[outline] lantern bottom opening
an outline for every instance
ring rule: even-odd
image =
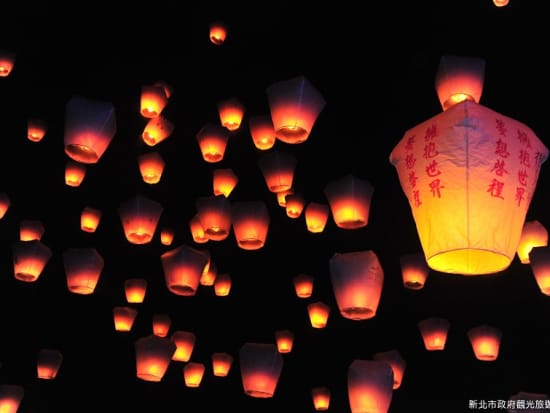
[[[196,289],[190,286],[185,285],[171,284],[168,287],[171,292],[177,295],[182,296],[194,296],[196,293]]]
[[[340,312],[343,317],[348,319],[355,320],[364,320],[372,318],[376,315],[376,312],[370,308],[364,307],[350,307],[346,308],[342,308]]]
[[[309,137],[309,132],[303,128],[295,125],[291,125],[289,126],[283,126],[276,130],[276,135],[279,140],[286,143],[291,144],[296,144],[304,142]]]
[[[493,274],[505,270],[510,266],[513,256],[510,257],[502,253],[480,249],[463,248],[439,253],[427,258],[427,264],[432,269],[440,272],[453,274],[472,275],[480,275]]]
[[[66,154],[72,159],[78,162],[86,164],[93,164],[98,162],[99,158],[98,154],[94,150],[89,147],[85,145],[77,144],[67,144],[65,148]]]

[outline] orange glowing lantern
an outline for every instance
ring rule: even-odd
[[[16,58],[16,54],[11,51],[2,49],[0,52],[0,77],[6,77],[10,75],[14,67]]]
[[[334,293],[339,309],[341,315],[345,318],[353,320],[363,320],[370,319],[376,316],[379,303],[381,296],[384,279],[384,275],[382,267],[378,258],[374,251],[370,250],[363,250],[363,251],[340,253],[336,253],[329,259],[330,276]]]
[[[449,321],[447,319],[436,317],[432,317],[421,320],[418,325],[426,350],[431,351],[440,351],[445,349],[446,342],[450,325]]]
[[[326,186],[324,191],[329,203],[334,221],[337,227],[345,229],[355,229],[367,226],[369,217],[371,201],[374,189],[372,185],[367,181],[349,174],[342,178],[329,182]]]
[[[293,194],[294,192],[295,191],[291,188],[284,191],[279,192],[275,193],[275,194],[277,198],[278,205],[284,208],[286,208],[286,200],[287,196]]]
[[[102,215],[102,211],[98,209],[90,207],[84,207],[81,213],[80,222],[80,227],[82,231],[90,233],[94,233],[96,231],[99,224],[101,220]]]
[[[189,361],[193,352],[196,340],[195,334],[191,332],[178,330],[173,332],[171,336],[171,340],[176,344],[176,350],[172,356],[172,360],[177,361],[185,362]]]
[[[14,242],[12,250],[13,250],[13,259],[14,277],[18,280],[25,282],[35,282],[40,276],[47,263],[50,259],[52,255],[51,249],[39,240],[35,240],[23,241],[19,240]]]
[[[151,119],[153,118],[157,118],[168,104],[169,94],[163,84],[160,83],[152,85],[143,85],[141,89],[140,104],[140,112],[143,117]]]
[[[238,247],[244,250],[257,250],[262,248],[265,244],[269,229],[270,221],[270,216],[266,205],[262,200],[256,201],[241,201],[235,202],[232,206],[232,224],[233,230]]]
[[[47,125],[44,120],[40,119],[33,118],[28,120],[27,125],[27,137],[30,141],[35,142],[40,142],[44,137],[46,133],[47,129]]]
[[[176,346],[170,339],[157,336],[153,334],[148,336],[142,337],[136,340],[135,345],[136,367],[136,373],[137,377],[145,381],[152,382],[160,382],[164,376],[171,362],[172,356],[176,349]]]
[[[152,152],[143,154],[138,157],[138,163],[141,176],[143,181],[148,184],[157,184],[160,180],[162,176],[164,170],[165,164],[164,160],[161,155],[157,152]]]
[[[175,127],[173,123],[162,115],[157,116],[157,117],[150,119],[146,124],[142,132],[142,139],[148,146],[153,147],[164,141],[170,137]]]
[[[271,149],[274,145],[276,141],[276,136],[272,120],[270,116],[266,115],[267,116],[254,116],[250,117],[249,124],[249,128],[252,140],[255,147],[260,150],[266,150]]]
[[[538,286],[541,292],[546,295],[550,295],[550,248],[546,247],[534,247],[529,254],[530,258],[530,263],[532,271]]]
[[[150,243],[153,238],[155,232],[163,210],[162,204],[141,195],[137,195],[121,204],[118,211],[120,216],[125,236],[128,241],[133,244],[145,244]]]
[[[283,192],[292,188],[296,164],[296,159],[291,153],[272,150],[270,151],[261,153],[259,159],[258,163],[266,183],[268,190],[273,193]]]
[[[509,0],[493,0],[493,4],[497,7],[504,7],[508,5],[509,4]]]
[[[129,278],[124,281],[124,286],[125,296],[128,303],[139,304],[143,303],[146,294],[148,283],[146,279],[142,278]]]
[[[277,138],[281,141],[290,144],[298,144],[307,140],[318,117],[326,103],[323,97],[310,81],[303,76],[299,76],[288,80],[278,82],[268,87],[266,91],[272,120]]]
[[[196,135],[196,138],[204,161],[211,163],[216,163],[222,161],[224,157],[229,138],[229,133],[227,129],[221,126],[210,123],[206,123],[199,131]]]
[[[517,254],[522,264],[530,264],[530,258],[529,254],[534,247],[544,247],[548,246],[548,231],[538,220],[532,220],[524,223],[519,243],[517,249]]]
[[[49,380],[53,380],[56,378],[63,361],[63,355],[59,350],[55,349],[39,349],[37,356],[37,377],[40,379]]]
[[[221,45],[225,42],[227,34],[227,28],[225,24],[221,22],[217,21],[210,24],[209,29],[209,38],[212,43],[217,46]]]
[[[238,178],[232,169],[228,168],[223,169],[213,169],[213,195],[223,195],[227,198],[235,188],[238,183]]]
[[[170,246],[172,243],[174,239],[174,230],[171,228],[165,227],[161,229],[160,234],[160,241],[162,245]]]
[[[309,202],[305,208],[305,219],[307,230],[312,233],[320,233],[324,231],[327,222],[329,217],[330,209],[329,205],[316,202]]]
[[[408,253],[401,255],[400,260],[403,284],[404,287],[413,290],[419,290],[423,288],[429,274],[429,268],[426,262],[424,254],[419,252],[420,253]]]
[[[224,240],[228,237],[231,230],[232,217],[231,216],[231,204],[228,198],[222,195],[211,195],[213,196],[199,197],[195,203],[198,217],[202,228],[210,240],[216,241],[220,241]]]
[[[72,161],[74,160],[69,159],[66,164],[65,171],[65,183],[67,186],[76,187],[80,186],[85,177],[86,173],[86,166],[78,162]]]
[[[234,98],[231,98],[220,101],[217,106],[221,124],[223,127],[232,132],[239,129],[244,115],[244,107],[238,99]]]
[[[206,271],[203,272],[199,281],[200,285],[207,286],[213,286],[217,277],[218,273],[216,263],[212,262]]]
[[[213,373],[214,376],[219,377],[224,377],[228,376],[230,370],[234,359],[233,355],[223,352],[214,352],[211,357]]]
[[[298,298],[307,298],[311,297],[313,291],[314,281],[314,277],[308,274],[301,273],[294,277],[293,281],[295,292]]]
[[[117,306],[113,308],[113,318],[115,331],[122,332],[131,332],[133,325],[138,313],[138,311],[134,308],[126,306]]]
[[[401,355],[399,351],[395,350],[388,350],[390,351],[379,352],[374,354],[373,359],[375,360],[388,362],[392,368],[393,372],[393,390],[398,389],[401,385],[406,367],[406,362]]]
[[[110,144],[117,130],[114,104],[110,103],[78,96],[74,96],[67,102],[66,106],[64,138],[65,153],[74,161],[86,164],[96,164],[100,159]]]
[[[191,234],[194,242],[199,244],[203,244],[209,241],[209,238],[204,229],[201,223],[200,218],[198,212],[190,219],[189,224]]]
[[[21,241],[40,240],[45,232],[45,229],[41,221],[37,220],[22,220],[20,224],[20,234],[19,238]]]
[[[352,362],[348,368],[348,397],[352,413],[388,413],[393,394],[393,371],[391,365],[384,361],[372,360],[356,360]]]
[[[439,100],[443,110],[447,110],[454,105],[464,101],[469,101],[479,103],[483,89],[485,70],[485,60],[480,58],[474,57],[447,55],[441,57],[436,75],[435,86]]]
[[[0,384],[0,412],[5,413],[17,413],[18,410],[24,396],[24,387],[17,385],[4,384]],[[0,63],[0,74],[1,72],[1,66],[1,60]]]
[[[241,346],[239,354],[242,384],[245,394],[254,398],[273,398],[283,366],[283,357],[278,351],[275,344],[267,343],[259,343],[247,342]]]
[[[194,296],[200,284],[201,275],[207,270],[210,264],[210,255],[208,251],[202,251],[184,244],[166,252],[161,255],[161,260],[165,277],[165,282],[169,291],[180,296]]]
[[[153,334],[162,337],[167,337],[172,322],[170,316],[167,314],[154,314],[152,318],[152,324]]]
[[[68,290],[73,293],[84,295],[88,295],[93,294],[97,285],[104,267],[104,259],[94,247],[83,247],[81,248],[68,248],[63,254],[64,269],[66,274],[66,279]]]
[[[228,296],[230,292],[232,284],[232,280],[229,274],[225,273],[221,273],[216,276],[214,283],[214,290],[216,296]]]
[[[494,361],[498,358],[502,335],[502,333],[500,329],[496,327],[487,325],[481,325],[470,329],[469,329],[467,334],[476,358],[482,361]]]
[[[330,306],[320,301],[308,304],[307,309],[309,317],[310,322],[312,327],[318,329],[322,329],[326,327],[330,313]]]
[[[328,410],[330,406],[331,394],[330,390],[326,387],[312,387],[312,399],[315,410],[320,411]]]
[[[9,197],[5,192],[1,192],[0,195],[0,219],[3,219],[4,217],[11,205],[11,201]]]
[[[187,387],[195,388],[200,386],[200,384],[204,375],[205,369],[205,364],[198,362],[189,362],[184,366],[183,370],[184,376],[184,380]]]
[[[492,274],[507,269],[515,255],[520,238],[526,214],[533,195],[541,166],[548,156],[548,150],[527,126],[471,101],[466,100],[409,130],[391,153],[390,160],[397,170],[402,188],[408,199],[428,266],[437,271],[454,274],[473,275]]]
[[[290,353],[292,350],[294,342],[294,335],[292,331],[284,329],[285,330],[277,330],[275,333],[275,337],[277,348],[280,353]]]

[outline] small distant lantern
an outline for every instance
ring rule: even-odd
[[[200,386],[205,370],[205,364],[198,362],[189,362],[183,367],[184,379],[185,383],[187,387],[195,388]]]
[[[502,335],[502,333],[500,329],[496,327],[487,325],[481,325],[470,329],[469,329],[467,334],[476,358],[482,361],[494,361],[498,358]]]
[[[363,250],[363,251],[340,253],[336,253],[329,259],[330,275],[333,289],[339,309],[341,315],[345,318],[353,320],[363,320],[370,319],[376,316],[379,303],[381,296],[384,279],[384,273],[379,260],[375,252],[371,250]]]
[[[14,67],[16,58],[16,54],[11,51],[2,49],[0,52],[0,77],[6,77],[10,75]]]
[[[281,141],[290,144],[298,144],[307,140],[318,117],[326,103],[323,97],[310,81],[303,76],[299,76],[291,79],[275,83],[268,87],[266,91],[272,120],[277,138]]]
[[[66,274],[66,279],[68,290],[73,293],[84,295],[89,295],[94,292],[104,267],[104,259],[94,247],[83,247],[81,248],[68,248],[63,254],[64,269]]]
[[[162,157],[158,152],[150,152],[140,155],[138,158],[138,163],[141,176],[143,181],[148,184],[155,184],[159,183],[163,173],[165,165],[164,159]]]
[[[331,396],[331,392],[329,388],[325,387],[312,387],[312,397],[313,403],[315,410],[320,411],[324,411],[329,409],[330,405]]]
[[[224,240],[228,237],[231,230],[232,217],[231,216],[231,204],[228,198],[222,195],[214,195],[210,196],[200,197],[195,202],[198,217],[201,225],[209,239],[215,241],[220,241]]]
[[[231,354],[223,352],[214,352],[211,357],[213,373],[214,376],[219,377],[224,377],[228,376],[230,370],[233,363],[234,358]]]
[[[59,350],[55,349],[39,349],[37,357],[37,378],[45,380],[54,380],[57,376],[59,370],[61,366],[63,359],[63,355]]]
[[[136,367],[136,373],[137,377],[145,381],[154,382],[160,382],[164,376],[170,364],[173,354],[176,349],[176,345],[169,339],[160,337],[153,334],[148,336],[142,337],[136,340],[135,345]]]
[[[546,295],[550,295],[550,247],[534,247],[529,254],[530,260],[530,265],[537,284],[541,292]]]
[[[548,246],[548,230],[537,220],[532,220],[524,223],[519,243],[517,249],[517,254],[522,264],[530,264],[530,259],[529,255],[533,247],[544,247]]]
[[[162,337],[167,337],[172,322],[170,316],[167,314],[154,314],[152,318],[152,324],[153,334]]]
[[[149,120],[145,126],[142,132],[142,139],[147,146],[153,147],[159,144],[169,138],[172,134],[175,128],[174,124],[168,119],[162,115],[156,117]]]
[[[148,284],[146,279],[142,278],[129,278],[124,281],[124,286],[125,296],[128,303],[137,304],[143,303],[147,289]]]
[[[142,116],[149,119],[158,117],[167,105],[168,103],[169,96],[165,87],[161,84],[157,84],[155,85],[145,85],[141,87],[140,106],[140,112]]]
[[[217,105],[221,124],[223,127],[232,132],[239,129],[244,115],[244,107],[238,99],[234,98],[231,98],[220,101]]]
[[[174,230],[171,228],[165,227],[161,229],[160,234],[160,241],[162,245],[170,246],[172,243],[174,239]]]
[[[509,0],[493,0],[493,4],[497,7],[504,7],[508,5],[509,4]]]
[[[0,219],[3,219],[6,213],[11,205],[11,201],[9,197],[6,193],[2,192],[0,194]]]
[[[267,116],[254,116],[250,117],[249,124],[249,128],[252,140],[255,147],[259,150],[266,150],[271,149],[274,145],[276,141],[276,136],[273,124],[271,117],[266,115]]]
[[[19,385],[0,384],[0,411],[3,413],[17,413],[20,405],[24,396],[24,387]],[[0,74],[1,72],[1,63],[0,61]]]
[[[210,123],[206,123],[199,131],[196,135],[196,138],[204,161],[211,163],[216,163],[222,161],[224,157],[229,138],[229,131],[224,127]]]
[[[426,262],[424,254],[420,252],[416,253],[408,253],[401,255],[400,260],[401,269],[403,284],[404,287],[412,290],[419,290],[423,288],[429,274],[429,268]]]
[[[337,227],[345,229],[357,229],[367,226],[369,217],[371,201],[374,189],[372,185],[367,181],[349,174],[342,178],[329,182],[326,186],[324,191],[329,203],[334,221]]]
[[[307,309],[311,326],[316,329],[322,329],[326,327],[330,313],[330,307],[323,302],[319,301],[312,303],[308,304]]]
[[[209,242],[209,238],[205,231],[205,230],[201,223],[200,218],[197,212],[189,221],[189,226],[192,237],[194,242],[199,244],[203,244]]]
[[[305,205],[305,201],[302,195],[297,193],[293,193],[286,196],[286,201],[285,210],[286,214],[289,218],[296,219],[300,217],[304,209]]]
[[[199,281],[200,285],[207,286],[213,286],[217,277],[218,273],[217,267],[215,263],[213,262],[212,262],[206,271],[203,272]]]
[[[329,217],[330,209],[329,205],[321,203],[315,202],[309,202],[305,208],[305,219],[307,230],[312,233],[322,233],[324,230]]]
[[[113,308],[113,318],[115,331],[122,332],[131,332],[133,325],[138,313],[138,311],[134,308],[126,306],[117,306]]]
[[[429,351],[440,351],[445,349],[446,342],[450,325],[449,321],[447,319],[436,317],[431,317],[422,320],[417,324],[422,337],[425,348]]]
[[[40,240],[45,232],[45,229],[41,221],[35,220],[26,219],[21,221],[20,226],[20,234],[19,238],[21,241]]]
[[[34,118],[27,120],[27,137],[29,141],[36,142],[40,142],[44,137],[47,131],[47,125],[45,121],[41,119]]]
[[[294,342],[294,336],[293,332],[289,330],[284,329],[282,330],[277,330],[275,333],[275,337],[277,348],[280,353],[290,353],[292,350]]]
[[[163,210],[162,204],[141,195],[137,195],[121,204],[118,210],[126,239],[133,244],[146,244],[150,243],[154,235]]]
[[[228,168],[222,168],[218,169],[213,169],[213,195],[222,195],[226,197],[230,197],[229,196],[235,188],[238,183],[238,178],[232,169]]]
[[[291,153],[272,150],[261,153],[258,162],[260,168],[266,183],[267,187],[270,192],[276,193],[292,189],[294,176],[296,165],[296,159]]]
[[[13,243],[13,259],[14,277],[18,280],[25,282],[34,282],[39,278],[52,255],[52,252],[50,248],[39,240],[35,240],[23,241],[19,240]]]
[[[69,157],[75,161],[86,164],[96,164],[100,159],[110,144],[116,132],[117,127],[116,122],[114,105],[111,103],[77,96],[73,96],[68,102],[66,106],[66,115],[64,135],[64,140],[65,152]]]
[[[96,231],[99,224],[101,220],[102,215],[102,211],[98,209],[90,207],[84,207],[81,213],[80,222],[80,227],[82,231],[90,233],[94,233]]]
[[[394,350],[388,350],[390,351],[379,352],[374,354],[373,359],[375,360],[388,362],[392,368],[393,372],[393,390],[398,389],[401,385],[406,367],[406,362],[401,355],[400,351]]]
[[[291,188],[284,191],[279,192],[275,193],[275,194],[277,198],[277,202],[279,206],[285,208],[286,206],[286,197],[289,195],[294,193],[294,190]]]
[[[223,44],[225,42],[227,34],[227,28],[225,24],[221,22],[217,21],[210,24],[209,29],[209,36],[211,43],[218,46]]]
[[[262,248],[265,244],[269,230],[270,220],[270,216],[266,204],[262,201],[239,201],[232,204],[232,224],[233,230],[238,247],[244,250],[257,250]]]
[[[354,360],[348,368],[348,397],[352,413],[388,413],[393,394],[393,371],[391,365],[384,361],[370,360]]]
[[[229,295],[231,289],[232,283],[232,279],[228,273],[221,273],[216,276],[214,283],[214,291],[216,296],[224,297]]]
[[[65,171],[65,183],[67,186],[76,187],[80,186],[84,179],[86,174],[86,166],[83,164],[69,159],[66,164]]]
[[[185,331],[178,330],[173,332],[171,336],[171,340],[176,344],[176,350],[171,359],[175,361],[188,362],[192,355],[194,348],[196,340],[196,336],[193,332]]]
[[[242,384],[245,394],[254,398],[273,398],[283,367],[283,357],[278,351],[275,344],[267,343],[257,343],[247,342],[241,346],[239,354]]]
[[[208,251],[201,251],[187,245],[183,244],[175,248],[166,252],[161,255],[161,260],[165,277],[165,282],[169,291],[180,296],[194,296],[199,286],[201,276],[210,264],[210,255]]]
[[[301,273],[294,277],[293,282],[296,294],[298,298],[307,298],[311,297],[313,291],[314,281],[314,277],[308,274]]]

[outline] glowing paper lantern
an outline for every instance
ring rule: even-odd
[[[213,373],[214,376],[219,377],[224,377],[228,376],[230,370],[234,359],[232,355],[224,352],[214,352],[211,357]]]
[[[11,201],[7,194],[3,192],[1,193],[0,194],[0,219],[4,218],[5,215],[11,205]]]
[[[172,332],[171,339],[175,344],[176,348],[171,360],[185,362],[189,361],[192,355],[196,341],[196,337],[194,333],[187,331],[183,331],[180,330]]]
[[[266,91],[272,120],[277,138],[281,141],[290,144],[298,144],[307,140],[318,117],[326,103],[323,97],[310,81],[303,76],[299,76],[291,79],[275,83],[268,87]]]
[[[509,4],[509,0],[493,0],[493,4],[497,7],[503,7],[508,5]]]
[[[369,217],[371,201],[374,190],[373,186],[367,181],[349,174],[340,179],[329,182],[326,186],[324,191],[329,203],[334,221],[337,227],[345,229],[357,229],[367,226]]]
[[[27,138],[32,142],[39,142],[43,139],[45,135],[47,130],[47,126],[46,122],[40,119],[33,118],[27,121]]]
[[[26,219],[21,221],[20,226],[20,234],[19,238],[21,241],[40,240],[45,232],[45,229],[41,221],[37,220],[32,220]]]
[[[401,385],[406,367],[406,362],[401,355],[399,351],[395,350],[388,350],[390,351],[379,352],[374,354],[373,359],[375,360],[388,362],[392,368],[393,372],[393,390],[398,389]]]
[[[214,196],[198,197],[195,203],[198,218],[203,229],[209,240],[220,241],[224,240],[228,237],[231,230],[232,217],[231,204],[227,197],[221,195],[212,195]]]
[[[431,317],[420,321],[418,327],[422,337],[425,348],[429,351],[440,351],[445,349],[446,342],[450,324],[447,319],[436,317]]]
[[[308,274],[301,273],[294,277],[293,281],[295,292],[298,298],[307,298],[311,297],[313,291],[314,281],[314,277]]]
[[[170,120],[166,118],[162,115],[156,117],[149,120],[145,126],[142,132],[142,139],[148,146],[153,147],[164,141],[170,137],[173,132],[175,128],[174,124]]]
[[[205,370],[205,366],[203,363],[195,362],[189,362],[184,366],[183,370],[184,376],[184,380],[187,387],[195,388],[200,386],[200,384],[204,375]]]
[[[216,163],[223,160],[229,137],[229,131],[225,128],[219,125],[208,123],[207,122],[199,131],[196,135],[196,138],[204,161],[211,163]]]
[[[80,227],[82,231],[90,233],[94,233],[96,231],[99,224],[101,220],[102,215],[102,211],[98,209],[90,207],[84,207],[81,213],[80,222]]]
[[[225,42],[227,34],[227,28],[225,24],[221,22],[217,21],[210,24],[209,29],[209,38],[212,44],[217,45],[217,46],[221,45]]]
[[[352,413],[388,413],[391,402],[393,393],[393,371],[391,366],[385,361],[370,360],[354,360],[348,368],[348,395],[350,407]]]
[[[286,196],[285,200],[286,200],[285,210],[286,214],[289,218],[295,219],[300,217],[304,209],[305,205],[305,201],[302,195],[297,193],[293,193]]]
[[[136,367],[136,373],[137,377],[145,381],[152,382],[160,382],[164,376],[170,364],[173,354],[176,349],[176,345],[169,339],[160,337],[153,334],[148,336],[142,337],[136,340],[135,345]]]
[[[232,132],[239,129],[244,115],[244,107],[238,99],[234,98],[231,98],[220,101],[217,106],[221,124],[223,127]]]
[[[162,245],[166,245],[167,246],[171,245],[174,239],[174,229],[165,227],[161,229],[160,234],[160,241]]]
[[[521,234],[526,214],[533,195],[541,166],[548,156],[548,150],[527,126],[471,101],[464,101],[409,130],[390,154],[390,162],[396,167],[402,188],[408,199],[428,266],[439,272],[468,275],[490,274],[505,270],[514,258]]]
[[[269,191],[275,193],[281,192],[292,189],[293,182],[296,165],[296,158],[291,153],[272,150],[270,151],[261,153],[258,162],[260,168]]]
[[[254,398],[269,398],[273,397],[283,368],[283,357],[278,351],[275,344],[267,343],[259,343],[247,342],[242,345],[239,352],[240,366],[242,383],[245,394]]]
[[[486,325],[481,325],[470,329],[469,329],[467,334],[476,358],[482,361],[494,361],[498,358],[502,334],[501,330],[497,327]]]
[[[55,349],[39,349],[37,356],[37,378],[45,380],[54,380],[57,376],[63,360],[63,355],[59,350]]]
[[[0,77],[6,77],[10,75],[14,67],[16,58],[16,54],[11,51],[2,49],[0,52]]]
[[[24,387],[17,385],[4,384],[0,384],[0,412],[5,413],[17,413],[18,410],[24,396]]]
[[[275,193],[275,194],[277,198],[278,205],[282,207],[286,207],[286,197],[289,195],[294,193],[294,190],[291,188],[284,191],[282,191]]]
[[[104,259],[94,247],[83,247],[81,248],[70,248],[64,251],[63,256],[63,262],[66,275],[66,279],[68,290],[73,293],[84,295],[89,295],[94,292],[104,267]]]
[[[384,278],[384,275],[382,267],[375,252],[371,250],[343,253],[335,253],[329,260],[330,277],[333,289],[339,309],[341,315],[345,318],[353,320],[365,320],[375,317],[381,296]]]
[[[124,286],[125,296],[128,303],[141,304],[144,300],[147,289],[148,283],[146,279],[142,278],[129,278],[124,281]]]
[[[13,251],[13,259],[14,277],[18,280],[25,282],[35,282],[40,276],[47,263],[53,254],[50,248],[39,240],[35,240],[23,241],[19,240],[14,242],[12,249]]]
[[[328,410],[330,406],[331,394],[330,390],[326,387],[313,387],[312,390],[312,397],[313,403],[315,410],[320,411]]]
[[[232,227],[238,247],[244,250],[257,250],[262,248],[265,244],[269,230],[270,220],[270,216],[266,204],[262,201],[239,201],[232,204]]]
[[[162,337],[167,337],[172,322],[170,316],[167,314],[154,314],[152,318],[152,322],[153,334]]]
[[[316,202],[309,202],[305,208],[305,219],[307,230],[312,233],[322,233],[324,230],[329,217],[330,209],[329,205]]]
[[[284,329],[285,330],[277,330],[275,333],[275,337],[277,348],[280,353],[289,353],[292,351],[294,340],[294,335],[292,331]]]
[[[213,195],[223,195],[227,198],[235,188],[238,183],[238,178],[231,168],[223,168],[219,169],[213,169]]]
[[[66,164],[65,171],[65,184],[68,186],[75,187],[79,187],[85,177],[86,173],[86,166],[78,162],[72,161],[74,160],[69,159]]]
[[[485,70],[485,60],[481,58],[449,55],[441,57],[436,76],[435,85],[439,100],[444,111],[458,103],[465,101],[469,101],[479,103],[483,89]]]
[[[232,284],[232,279],[228,273],[221,273],[216,276],[214,283],[214,291],[216,296],[228,296],[230,292]]]
[[[198,288],[201,276],[210,264],[210,255],[208,251],[201,251],[187,245],[183,244],[175,248],[166,252],[161,255],[161,261],[165,277],[165,282],[169,291],[177,295],[184,296],[194,296]]]
[[[128,332],[132,330],[133,325],[138,313],[138,311],[134,308],[126,306],[117,306],[113,308],[113,318],[115,331],[122,332]]]
[[[157,184],[160,180],[162,176],[164,170],[165,164],[164,160],[161,155],[157,152],[152,152],[143,154],[138,157],[138,163],[141,176],[143,181],[148,184]]]
[[[218,273],[217,267],[215,263],[213,262],[212,262],[206,271],[203,272],[199,281],[200,285],[207,286],[213,286],[217,277]]]
[[[530,263],[532,271],[538,286],[541,292],[546,295],[550,295],[550,248],[546,247],[534,247],[529,254],[530,258]]]
[[[534,247],[544,247],[548,245],[548,231],[538,220],[532,220],[524,223],[521,235],[517,249],[517,254],[522,264],[530,264],[530,258],[529,254]]]
[[[319,301],[308,304],[307,309],[310,322],[312,327],[318,329],[322,329],[326,327],[330,313],[330,307],[323,302]]]
[[[114,105],[111,103],[77,96],[73,96],[66,104],[64,139],[65,152],[69,157],[75,161],[86,164],[96,164],[100,159],[110,144],[116,132],[117,127],[116,122]]]
[[[209,241],[209,238],[204,229],[201,223],[200,218],[198,212],[190,219],[189,224],[190,231],[194,242],[199,244],[203,244]]]
[[[262,150],[266,150],[271,149],[274,145],[276,141],[276,136],[272,120],[270,116],[264,115],[266,116],[254,116],[250,117],[249,122],[249,128],[251,137],[254,145],[257,149]]]
[[[400,260],[403,284],[404,287],[413,290],[419,290],[423,288],[429,274],[429,268],[427,264],[423,253],[408,253],[401,255]]]
[[[141,195],[137,195],[126,201],[121,204],[118,210],[126,239],[133,244],[145,244],[150,243],[154,236],[160,218],[163,211],[163,207],[160,203]]]
[[[140,104],[140,112],[143,117],[151,119],[159,116],[168,103],[169,95],[164,85],[159,83],[154,85],[143,85],[141,89]]]

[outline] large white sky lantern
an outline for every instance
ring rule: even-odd
[[[401,186],[408,199],[416,225],[419,237],[428,265],[433,269],[441,272],[468,275],[478,275],[495,273],[506,269],[511,263],[519,242],[527,211],[534,193],[541,166],[548,156],[548,149],[528,126],[472,101],[466,100],[453,106],[407,131],[390,155],[390,161],[396,168]]]

